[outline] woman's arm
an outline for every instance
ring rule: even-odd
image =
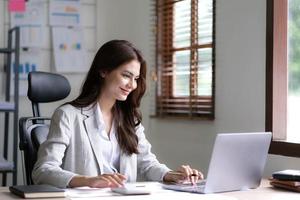
[[[76,166],[81,164],[77,161],[84,162],[84,158],[80,159],[76,158],[77,153],[73,153],[69,159],[66,158],[66,149],[71,147],[74,142],[75,137],[77,137],[77,145],[85,145],[81,139],[81,134],[75,134],[77,130],[74,125],[76,120],[73,119],[75,115],[73,110],[68,110],[59,108],[54,113],[52,119],[47,140],[39,147],[38,158],[33,170],[32,177],[35,184],[49,184],[64,188],[65,187],[77,187],[81,186],[100,187],[117,187],[121,186],[126,178],[120,174],[105,174],[97,176],[83,176],[68,170],[64,170],[61,166],[65,165],[64,160],[68,160],[69,164]],[[80,148],[78,147],[73,149],[76,151],[81,152]]]
[[[70,128],[70,118],[62,109],[58,108],[54,113],[52,117],[49,132],[47,139],[40,147],[38,151],[38,156],[37,161],[34,166],[32,174],[32,178],[35,184],[49,184],[54,185],[60,187],[66,187],[70,181],[76,174],[72,172],[64,170],[61,167],[65,153],[65,151],[69,144],[72,130]]]
[[[157,181],[174,182],[189,181],[193,183],[197,182],[199,179],[203,179],[203,176],[201,172],[197,170],[192,168],[188,165],[182,165],[175,171],[170,170],[166,165],[160,164],[155,155],[151,151],[151,145],[145,137],[144,131],[144,127],[140,124],[136,132],[138,136],[139,140],[138,151],[139,149],[138,160],[138,169],[140,173],[145,175],[145,177],[149,180]]]
[[[137,156],[137,165],[138,173],[142,175],[145,179],[153,181],[162,181],[164,176],[167,172],[172,171],[166,165],[162,164],[157,160],[155,155],[151,152],[151,145],[146,138],[144,132],[144,127],[140,124],[137,128],[136,133],[138,137],[139,142],[138,145],[139,154]]]

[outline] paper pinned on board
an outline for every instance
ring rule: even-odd
[[[26,3],[26,11],[21,13],[11,13],[10,17],[11,21],[11,27],[20,26],[20,32],[21,30],[20,39],[20,43],[21,47],[39,47],[44,46],[45,42],[45,35],[46,17],[46,2],[43,0],[31,0],[27,2]]]
[[[40,68],[41,62],[41,52],[39,48],[30,48],[26,50],[21,49],[20,55],[19,66],[17,69],[19,74],[19,95],[21,96],[25,96],[27,95],[28,83],[28,73],[32,71],[36,71]],[[13,96],[14,92],[13,90],[14,86],[14,72],[13,65],[15,64],[13,58],[11,69],[11,73],[13,74],[11,77],[11,88],[10,95]]]
[[[13,12],[24,12],[25,10],[25,0],[9,0],[8,3],[8,11]]]
[[[83,32],[81,27],[68,28],[66,27],[52,27],[52,36],[54,55],[54,59],[55,67],[57,72],[86,72],[88,69],[86,65],[86,51],[83,45]]]
[[[73,1],[67,0],[51,0],[49,6],[49,15],[50,25],[53,26],[80,26],[80,0],[71,0]]]

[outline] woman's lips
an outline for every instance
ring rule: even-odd
[[[130,93],[130,90],[125,90],[127,89],[120,88],[123,93],[127,95]]]

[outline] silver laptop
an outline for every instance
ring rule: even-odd
[[[256,132],[252,133],[221,133],[217,135],[209,166],[206,180],[201,181],[194,186],[190,184],[163,184],[163,188],[187,192],[204,193],[213,193],[240,190],[246,190],[258,187],[260,183],[265,164],[272,135],[270,132]]]

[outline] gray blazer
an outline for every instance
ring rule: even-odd
[[[35,184],[50,184],[62,188],[67,187],[73,176],[78,175],[95,176],[100,175],[103,170],[103,162],[100,151],[101,147],[99,130],[104,129],[104,125],[97,118],[97,107],[76,108],[68,104],[58,108],[54,113],[52,117],[48,138],[40,147],[38,153],[38,158],[32,173],[32,178]],[[143,125],[139,125],[135,130],[139,140],[138,145],[139,154],[133,154],[129,156],[121,153],[120,158],[120,173],[127,177],[127,181],[132,182],[139,180],[145,180],[160,181],[163,177],[170,169],[164,165],[159,163],[155,156],[151,151],[151,145],[145,137]]]

